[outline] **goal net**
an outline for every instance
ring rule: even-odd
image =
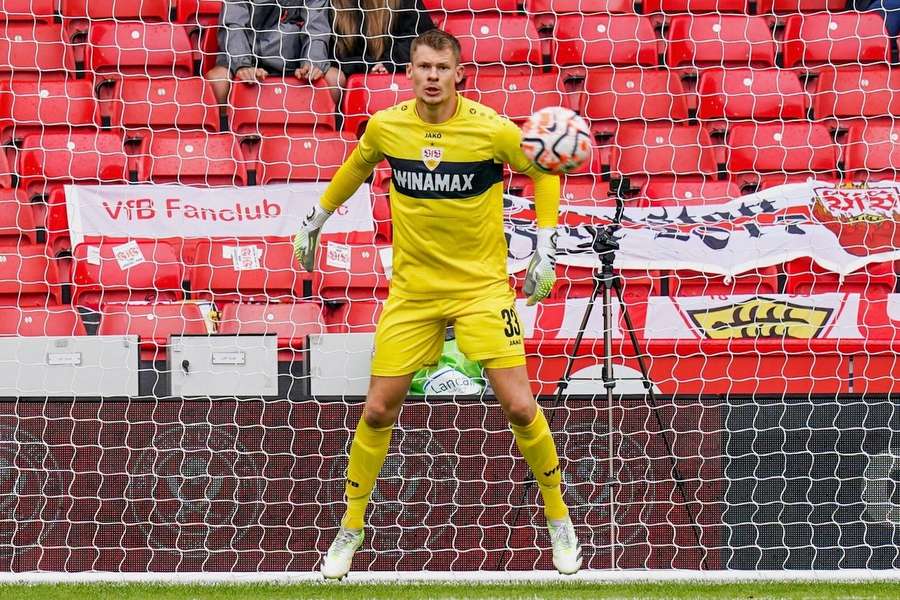
[[[897,401],[900,128],[895,125],[900,90],[890,13],[847,9],[841,0],[426,0],[388,3],[389,27],[424,28],[424,15],[460,39],[465,72],[459,92],[520,123],[541,107],[568,106],[590,123],[594,147],[591,162],[562,178],[557,286],[545,303],[527,307],[521,284],[536,243],[531,178],[505,170],[503,209],[510,271],[533,391],[549,420],[562,462],[564,494],[584,550],[584,569],[884,569],[900,567],[900,417]],[[299,572],[315,570],[340,525],[349,444],[363,407],[375,330],[392,278],[391,168],[385,162],[327,223],[313,274],[297,268],[290,238],[361,136],[372,113],[413,97],[403,66],[383,72],[332,72],[314,83],[296,77],[292,62],[260,63],[260,82],[236,81],[225,54],[239,55],[251,18],[274,45],[318,44],[329,52],[348,34],[315,37],[310,23],[346,12],[366,27],[384,14],[356,4],[317,10],[302,3],[189,0],[4,0],[0,14],[0,495],[0,570],[15,572]],[[450,328],[439,364],[417,373],[369,507],[366,542],[353,565],[357,571],[531,571],[553,569],[538,491],[480,366],[461,353]],[[612,302],[607,345],[601,298],[592,298],[602,258],[592,240],[614,221],[618,202],[624,204],[614,265],[624,303]],[[354,37],[361,56],[378,45]]]

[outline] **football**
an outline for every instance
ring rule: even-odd
[[[522,151],[542,171],[555,174],[564,174],[575,170],[590,159],[592,150],[590,129],[584,119],[571,110],[563,107],[547,107],[536,112],[530,116],[523,126]]]

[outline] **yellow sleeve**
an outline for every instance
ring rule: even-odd
[[[538,228],[555,228],[558,223],[558,218],[560,198],[560,176],[545,173],[537,168],[525,155],[521,149],[521,129],[506,118],[500,117],[501,124],[494,138],[494,154],[496,159],[506,163],[515,171],[527,175],[533,180],[535,192],[535,209]]]
[[[380,135],[381,129],[380,122],[375,114],[370,120],[365,131],[358,144],[351,154],[337,171],[320,199],[321,207],[332,213],[351,196],[365,181],[371,174],[375,167],[384,157],[379,148]]]

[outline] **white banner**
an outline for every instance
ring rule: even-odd
[[[615,267],[625,269],[689,269],[728,277],[759,267],[775,265],[801,257],[810,257],[824,269],[844,275],[859,269],[869,263],[900,260],[900,184],[893,181],[849,188],[814,181],[776,187],[716,205],[633,207],[634,201],[627,201],[621,228],[615,233],[621,248],[616,254]],[[564,205],[561,215],[558,261],[563,264],[592,267],[600,263],[592,247],[591,224],[603,226],[613,218],[614,209]],[[507,232],[510,238],[509,269],[514,273],[525,268],[533,251],[535,233],[530,201],[507,196]]]
[[[177,185],[142,184],[138,185],[65,186],[70,236],[74,247],[86,238],[98,236],[130,238],[179,238],[292,236],[305,216],[324,191],[329,182],[240,187],[203,188]],[[326,223],[322,233],[364,232],[373,231],[374,226],[368,185],[363,185]]]

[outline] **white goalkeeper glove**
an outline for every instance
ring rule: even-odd
[[[304,220],[293,241],[294,255],[301,267],[312,274],[315,266],[316,251],[320,232],[325,222],[333,213],[326,210],[317,203]]]
[[[527,297],[527,305],[531,306],[547,297],[554,287],[556,280],[556,246],[557,234],[555,228],[539,228],[537,235],[537,242],[535,252],[526,271],[524,286],[524,292]]]

